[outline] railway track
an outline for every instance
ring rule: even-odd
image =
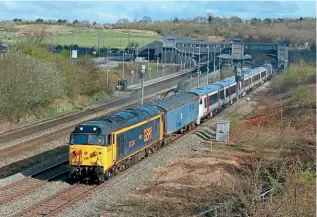
[[[121,177],[131,166],[135,166],[140,163],[146,161],[150,160],[155,154],[159,153],[157,149],[155,152],[151,153],[148,157],[143,160],[137,162],[129,167],[126,168],[117,175],[113,177],[107,181],[99,185],[92,185],[80,184],[80,182],[74,184],[67,188],[62,190],[51,196],[41,201],[25,210],[22,211],[13,216],[15,217],[24,217],[31,216],[29,217],[44,216],[51,217],[56,216],[71,206],[75,203],[88,197],[99,189],[113,182]],[[170,144],[171,145],[178,139],[183,135],[192,132],[192,130],[183,134],[175,135],[172,140]]]
[[[82,199],[86,196],[93,192],[98,188],[102,187],[102,185],[97,186],[95,185],[93,186],[81,184],[76,184],[72,185],[66,189],[61,191],[54,195],[53,195],[29,208],[13,216],[20,217],[24,217],[28,216],[32,217],[41,216],[55,216],[60,213],[61,210],[68,207],[68,204],[72,204],[76,202],[77,200]]]
[[[58,138],[66,138],[69,136],[75,125],[60,127],[58,130],[39,136],[23,142],[12,145],[8,147],[2,148],[0,152],[0,159],[17,158],[22,154],[20,153],[26,153],[30,150],[36,149],[42,145],[50,142]],[[12,175],[31,166],[38,164],[40,162],[35,158],[31,158],[27,160],[26,159],[26,163],[20,164],[12,165],[9,170],[0,170],[0,177],[4,178],[5,177]],[[120,108],[121,109],[127,108],[139,104],[134,102],[134,104],[130,104]],[[154,99],[156,97],[151,97],[147,99],[146,98],[145,103],[149,101]],[[61,150],[66,150],[67,148],[66,146],[62,149],[58,152],[53,153],[59,155]],[[108,115],[109,114],[116,112],[116,109],[113,109],[113,111],[108,111]]]
[[[31,192],[37,189],[51,181],[55,180],[62,177],[62,176],[66,176],[67,172],[64,166],[68,164],[68,161],[64,161],[59,163],[55,165],[53,165],[37,173],[30,176],[28,176],[18,181],[5,186],[0,188],[0,205],[2,205],[22,197]]]
[[[151,160],[151,158],[159,152],[159,150],[157,150],[152,153],[146,158],[125,169],[118,174],[107,181],[99,185],[87,185],[78,183],[74,184],[67,188],[62,190],[42,201],[41,201],[25,210],[13,216],[19,217],[18,216],[26,217],[27,216],[49,216],[51,217],[56,216],[64,211],[75,203],[88,197],[99,189],[113,182],[118,179],[132,166],[136,166],[137,164]],[[195,132],[195,129],[199,128],[199,127],[204,125],[204,123],[196,127],[194,127],[190,130],[182,134],[175,134],[168,145],[172,145],[180,138],[186,134]],[[242,107],[246,102],[240,102]],[[223,112],[224,111],[228,108],[224,108]],[[205,124],[208,120],[208,118],[205,122]],[[209,120],[213,118],[212,116]]]

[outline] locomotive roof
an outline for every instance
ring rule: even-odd
[[[96,133],[96,131],[105,134],[130,126],[143,121],[160,114],[160,111],[155,106],[150,105],[146,106],[140,106],[132,108],[127,109],[123,111],[115,113],[115,114],[98,119],[92,120],[79,125],[75,129],[72,133]],[[91,130],[95,127],[95,131]]]
[[[178,107],[189,102],[194,100],[198,98],[194,95],[195,94],[184,92],[186,93],[181,93],[177,94],[157,100],[156,100],[150,104],[158,106],[160,107],[167,111],[173,110],[173,109]]]

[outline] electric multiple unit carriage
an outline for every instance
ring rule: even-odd
[[[173,135],[185,132],[200,124],[206,118],[215,115],[225,106],[232,103],[237,97],[237,88],[234,76],[206,86],[195,89],[189,92],[181,93],[157,100],[148,105],[131,108],[100,119],[92,120],[77,126],[71,134],[69,150],[70,178],[74,180],[88,179],[92,181],[100,183],[137,162],[156,150],[169,143],[172,139]],[[258,67],[247,73],[243,73],[243,81],[239,83],[239,95],[242,96],[248,91],[254,87],[264,82],[272,76],[272,66],[268,64],[263,67]]]

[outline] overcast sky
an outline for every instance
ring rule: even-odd
[[[148,16],[155,20],[166,20],[174,17],[183,18],[193,18],[197,16],[205,16],[207,12],[212,12],[216,16],[224,17],[238,16],[244,19],[253,18],[251,17],[264,18],[269,17],[273,18],[282,17],[316,17],[316,5],[315,1],[306,2],[300,1],[254,1],[250,2],[244,1],[234,1],[232,2],[224,1],[160,1],[152,2],[151,0],[145,1],[101,1],[97,2],[85,1],[34,1],[36,2],[21,0],[5,0],[0,3],[0,20],[11,20],[15,18],[19,18],[33,20],[38,18],[47,19],[60,19],[76,20],[74,19],[94,21],[101,23],[113,23],[122,18],[127,18],[131,20],[135,18],[141,19],[144,16]]]

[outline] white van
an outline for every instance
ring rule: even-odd
[[[148,60],[143,57],[137,57],[135,60],[135,62],[148,62],[146,61]]]

